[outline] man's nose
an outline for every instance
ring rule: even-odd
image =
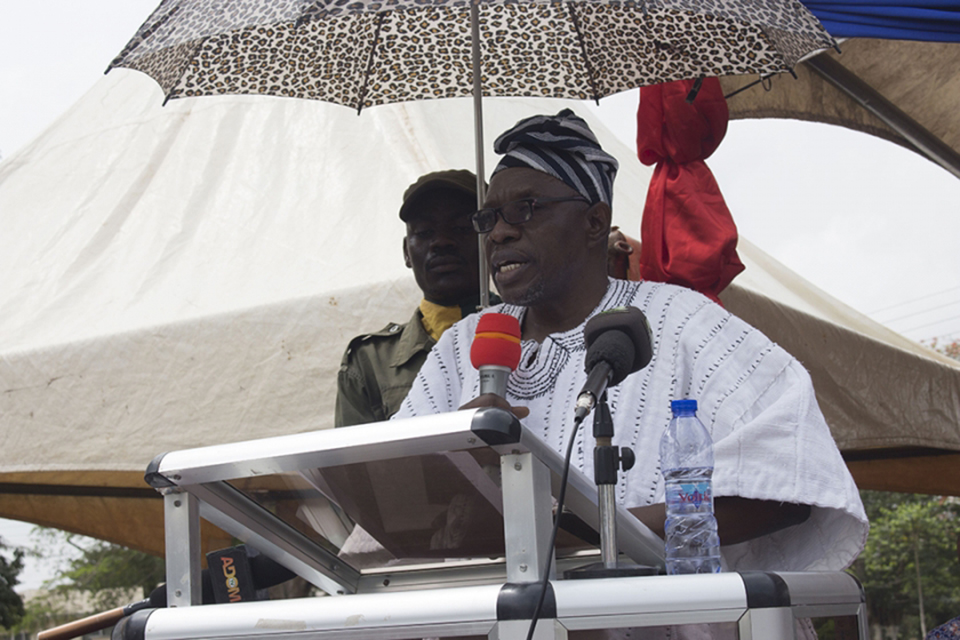
[[[438,229],[432,236],[430,244],[431,249],[441,248],[455,246],[456,242],[453,230],[448,230]]]
[[[488,235],[488,240],[494,243],[499,244],[519,238],[520,233],[520,226],[510,224],[503,220],[502,215],[498,215],[494,226]]]

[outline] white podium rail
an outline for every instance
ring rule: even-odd
[[[537,585],[489,585],[391,593],[361,594],[340,598],[311,598],[138,611],[115,632],[114,640],[156,640],[281,638],[291,640],[312,638],[337,639],[396,639],[467,636],[524,637],[529,622],[524,613],[535,598]],[[539,625],[553,637],[565,637],[567,630],[577,630],[725,622],[737,624],[741,640],[794,638],[794,618],[827,615],[860,616],[859,637],[866,638],[861,591],[854,578],[842,573],[813,574],[751,572],[685,576],[660,576],[554,581]],[[512,626],[515,634],[504,634],[503,628]]]
[[[524,638],[538,593],[536,583],[546,563],[553,499],[559,489],[562,458],[525,430],[513,415],[495,408],[461,412],[178,451],[157,456],[147,469],[146,480],[165,496],[168,608],[138,612],[116,627],[114,640],[151,640],[201,638],[411,638],[486,635],[494,639]],[[552,562],[551,584],[536,638],[565,638],[568,630],[736,621],[742,639],[793,638],[795,617],[856,616],[859,637],[867,639],[862,589],[847,573],[734,573],[699,576],[658,576],[557,581],[555,572],[600,559],[582,550]],[[200,570],[199,521],[201,516],[310,581],[332,597],[200,606]],[[397,555],[437,558],[432,564],[362,570],[336,554],[333,545],[316,535],[300,521],[278,515],[254,500],[258,485],[294,503],[309,491],[301,506],[315,509],[316,495],[331,498]],[[663,542],[623,508],[616,507],[619,549],[625,559],[662,568]],[[457,500],[438,505],[434,495],[459,491],[489,519],[444,537],[416,523],[437,521]],[[596,488],[581,472],[571,469],[567,495],[568,509],[595,532],[600,530]],[[296,486],[285,493],[283,480],[293,478]]]

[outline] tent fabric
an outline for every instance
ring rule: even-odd
[[[404,188],[424,172],[473,165],[472,108],[467,100],[430,101],[372,108],[358,116],[347,108],[317,102],[238,96],[173,101],[163,108],[161,92],[149,78],[128,70],[111,72],[36,140],[0,163],[0,310],[0,516],[39,522],[156,552],[163,546],[158,514],[162,502],[143,494],[142,474],[150,460],[163,451],[326,428],[332,425],[336,375],[343,350],[350,337],[407,317],[421,296],[400,255],[403,226],[396,214]],[[865,453],[908,447],[960,453],[960,366],[879,326],[804,282],[741,238],[740,255],[747,269],[723,296],[725,305],[772,334],[778,325],[810,348],[800,358],[815,373],[818,397],[844,450]],[[622,162],[615,192],[615,223],[636,236],[650,172],[580,104],[572,107],[593,126],[602,144]],[[486,131],[497,132],[534,113],[554,113],[571,104],[566,101],[491,99],[484,102]],[[206,530],[208,546],[223,534]]]
[[[164,555],[163,521],[164,511],[162,496],[143,482],[143,471],[127,472],[83,471],[75,472],[30,472],[0,474],[0,514],[6,518],[59,528],[114,542],[154,555]],[[201,545],[205,552],[232,546],[233,537],[203,520],[200,531]]]
[[[853,38],[841,42],[841,53],[830,51],[819,54],[832,57],[954,150],[960,154],[960,120],[956,116],[956,106],[960,101],[960,47],[950,43],[864,38]],[[728,101],[731,119],[760,118],[790,118],[832,124],[877,136],[913,149],[911,145],[879,119],[803,64],[795,68],[797,79],[784,75],[769,78],[769,90],[756,85],[731,97]],[[757,76],[721,77],[724,93],[728,95],[757,80]]]
[[[104,472],[126,473],[125,487],[144,488],[142,473],[151,459],[162,451],[323,428],[332,425],[336,374],[345,345],[355,334],[377,330],[389,320],[406,319],[420,296],[400,253],[404,226],[397,214],[403,190],[424,172],[475,165],[471,100],[448,100],[372,108],[361,113],[321,102],[238,96],[168,102],[152,80],[134,71],[114,70],[36,140],[0,163],[0,270],[0,455],[0,514],[49,524],[146,548],[140,523],[106,516],[96,495]],[[573,106],[595,127],[605,148],[618,144],[581,105],[563,100],[495,100],[484,103],[487,131],[499,133],[523,117]],[[643,192],[626,190],[616,198],[623,212],[641,211]],[[113,497],[135,511],[158,508],[145,497]],[[638,165],[623,182],[646,186],[649,172]],[[51,501],[70,499],[96,507],[52,510]]]
[[[809,1],[803,3],[820,21],[830,34],[837,38],[878,38],[941,42],[960,42],[960,3],[955,0],[930,0],[923,2],[907,3],[902,0],[871,0]]]
[[[960,411],[960,389],[957,385],[960,364],[943,356],[930,358],[928,350],[887,329],[876,326],[868,333],[863,331],[865,317],[827,295],[812,296],[802,287],[793,288],[806,299],[790,305],[759,299],[757,283],[760,277],[773,277],[782,282],[797,281],[797,276],[742,238],[741,250],[752,262],[740,280],[720,296],[728,309],[758,327],[802,362],[811,374],[819,402],[841,451],[849,453],[888,455],[890,449],[942,449],[947,441],[957,441],[946,423],[935,426],[946,415]],[[898,406],[911,409],[903,413],[891,410]],[[946,365],[948,374],[941,376],[937,373]],[[847,374],[841,377],[838,372],[845,369]]]

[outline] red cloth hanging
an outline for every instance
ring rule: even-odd
[[[685,101],[695,81],[687,80],[641,88],[640,103],[637,114],[637,144],[639,160],[647,165],[657,164],[649,187],[641,225],[640,274],[647,280],[677,284],[699,291],[719,303],[718,295],[744,268],[736,253],[737,230],[714,177],[704,161],[713,153],[725,135],[728,121],[728,108],[717,78],[705,78],[693,103]]]

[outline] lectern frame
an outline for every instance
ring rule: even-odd
[[[504,639],[525,637],[539,578],[546,562],[554,494],[562,471],[562,459],[508,412],[489,408],[171,452],[156,457],[147,468],[146,480],[164,495],[167,559],[168,609],[137,612],[119,632],[124,640],[164,640],[168,638],[402,638],[482,635]],[[297,473],[319,490],[327,492],[321,472],[325,467],[490,447],[500,456],[504,549],[501,561],[474,560],[372,570],[358,569],[263,508],[228,482],[268,474]],[[793,638],[794,618],[824,615],[856,616],[859,638],[867,638],[863,591],[849,574],[756,572],[693,576],[656,576],[563,581],[553,574],[537,638],[565,638],[568,630],[712,622],[737,622],[741,638]],[[203,517],[287,567],[328,594],[341,597],[198,606],[200,577],[199,519]],[[620,553],[634,562],[662,567],[662,541],[620,506],[616,515]],[[569,508],[595,530],[599,529],[596,487],[578,471],[572,470],[567,496]],[[581,554],[559,560],[561,570],[598,559]]]

